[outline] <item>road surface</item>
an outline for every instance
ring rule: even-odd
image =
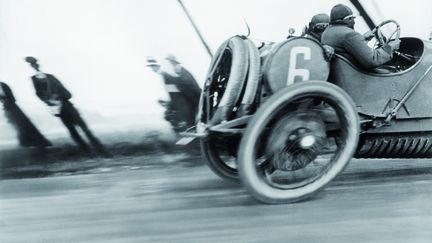
[[[0,242],[183,242],[405,242],[432,242],[432,160],[353,160],[345,172],[314,198],[298,203],[283,205],[265,205],[254,200],[240,184],[227,182],[218,178],[196,157],[188,157],[183,154],[171,155],[122,157],[106,160],[92,160],[76,162],[74,166],[85,170],[60,169],[63,165],[49,165],[58,169],[51,174],[41,178],[34,177],[17,179],[11,177],[0,180]]]

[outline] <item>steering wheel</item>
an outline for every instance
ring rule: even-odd
[[[370,32],[374,34],[377,41],[374,46],[379,47],[386,45],[391,41],[395,40],[399,40],[400,36],[400,26],[398,22],[394,20],[387,20],[385,21],[384,21],[375,27],[375,28]],[[381,28],[388,24],[393,24],[397,27],[396,28],[388,38],[384,36],[384,35],[381,30]]]

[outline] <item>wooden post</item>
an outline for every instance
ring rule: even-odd
[[[194,22],[192,18],[182,1],[183,0],[177,0],[185,13],[187,17],[191,23],[195,31],[200,39],[206,50],[210,56],[211,57],[213,56],[212,52],[209,47],[205,40],[204,39],[198,28]]]

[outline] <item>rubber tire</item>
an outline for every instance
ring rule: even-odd
[[[238,102],[240,99],[241,91],[246,82],[246,78],[248,70],[248,54],[247,43],[242,37],[234,36],[224,42],[218,49],[211,63],[207,76],[206,85],[211,78],[226,48],[230,48],[232,52],[233,58],[231,66],[231,71],[226,89],[222,98],[217,108],[212,117],[208,117],[208,114],[205,114],[203,102],[206,94],[202,93],[200,100],[198,119],[205,124],[217,124],[228,118],[233,108]],[[219,158],[217,149],[216,149],[208,138],[203,138],[200,143],[201,151],[207,165],[212,171],[222,179],[233,180],[238,180],[239,178],[237,169],[229,167],[224,161]],[[204,87],[203,92],[206,92]],[[208,120],[205,120],[207,116]]]
[[[206,78],[203,89],[202,89],[200,98],[199,103],[198,112],[196,122],[201,122],[206,123],[209,121],[205,119],[207,118],[204,110],[205,108],[204,104],[204,100],[206,95],[206,87],[209,86],[209,81],[212,77],[216,67],[216,64],[219,63],[222,56],[223,51],[227,48],[229,42],[229,38],[221,44],[214,55],[211,61],[209,68],[208,72],[207,70]]]
[[[261,71],[260,73],[261,66],[260,55],[258,50],[254,43],[248,39],[243,40],[246,42],[248,50],[249,62],[248,73],[248,77],[244,94],[242,98],[241,104],[237,113],[238,117],[251,114],[254,110],[254,102],[256,99],[257,93],[261,78]]]
[[[218,176],[221,178],[226,180],[237,181],[239,180],[238,170],[234,168],[228,166],[224,161],[219,158],[217,149],[213,147],[213,144],[207,139],[205,138],[200,141],[201,152],[205,160],[206,165]]]
[[[258,110],[247,126],[246,130],[240,145],[238,157],[238,167],[240,178],[242,182],[253,197],[262,202],[272,204],[288,203],[302,200],[311,196],[320,190],[339,174],[346,166],[355,153],[359,137],[360,127],[359,118],[352,100],[347,93],[340,88],[332,84],[322,81],[305,81],[288,86],[272,95]],[[260,135],[267,123],[279,108],[287,105],[292,100],[312,93],[325,96],[335,101],[345,118],[347,123],[347,138],[345,147],[342,150],[340,155],[329,170],[319,178],[309,184],[298,188],[287,190],[272,187],[264,181],[257,170],[255,163],[255,146]]]
[[[219,124],[220,122],[228,120],[231,116],[234,108],[236,104],[240,101],[241,92],[246,82],[246,78],[248,70],[248,50],[245,42],[242,37],[238,36],[234,36],[228,40],[227,44],[223,44],[224,48],[218,53],[219,55],[214,57],[214,61],[212,61],[212,72],[217,65],[220,59],[220,55],[223,55],[225,49],[227,48],[231,49],[232,54],[232,58],[231,69],[226,88],[217,108],[210,120],[210,124]],[[211,72],[207,75],[207,80],[211,79],[213,73]]]

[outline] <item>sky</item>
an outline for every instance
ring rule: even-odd
[[[157,100],[167,98],[160,78],[145,66],[147,56],[153,56],[161,60],[168,54],[174,54],[183,65],[191,71],[201,87],[208,67],[210,59],[176,0],[0,0],[0,79],[10,85],[17,99],[17,103],[47,137],[67,134],[59,120],[51,115],[45,105],[36,97],[29,77],[33,74],[33,70],[23,61],[25,56],[36,56],[39,60],[42,71],[54,74],[73,94],[73,102],[88,122],[97,132],[120,131],[149,127],[168,126],[162,119],[163,109],[158,105]],[[264,40],[278,42],[284,40],[290,27],[295,28],[298,34],[313,15],[322,12],[329,13],[332,6],[338,3],[344,3],[351,6],[348,1],[326,1],[306,0],[300,1],[278,0],[183,0],[213,52],[225,39],[237,34],[246,34],[245,21],[251,27],[251,39],[257,42]],[[432,30],[431,12],[432,2],[425,0],[397,1],[385,0],[363,0],[362,2],[377,23],[385,19],[395,19],[400,22],[403,36],[413,36],[426,39]],[[0,111],[0,139],[14,139],[13,131]],[[365,23],[359,20],[356,29],[362,32],[367,30]]]

